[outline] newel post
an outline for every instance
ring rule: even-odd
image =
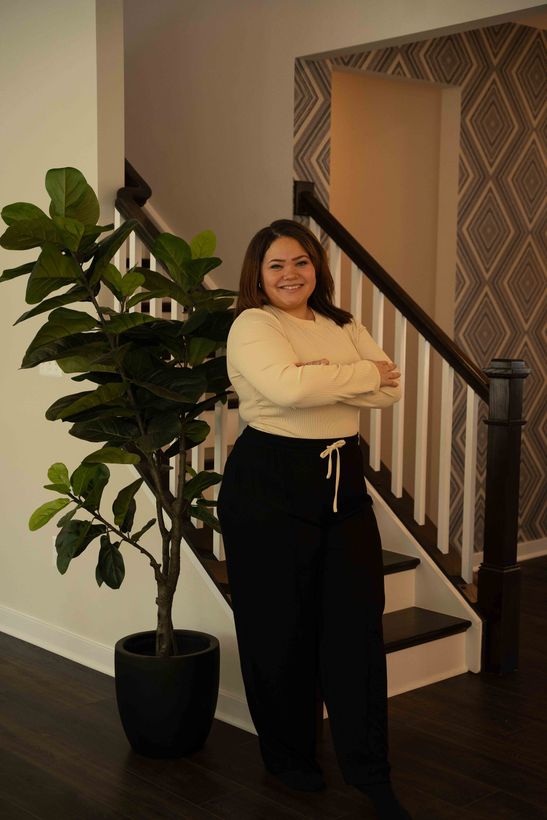
[[[486,422],[488,429],[485,506],[484,545],[483,560],[478,573],[478,605],[484,620],[483,671],[504,674],[518,669],[520,597],[520,568],[517,563],[517,551],[521,433],[525,421],[522,417],[523,384],[530,371],[523,360],[493,359],[485,372],[490,380],[489,416]]]

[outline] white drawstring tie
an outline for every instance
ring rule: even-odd
[[[329,479],[332,471],[332,452],[335,451],[337,458],[336,466],[335,489],[333,504],[333,511],[337,513],[337,497],[340,473],[340,459],[339,448],[345,445],[346,441],[341,439],[329,445],[328,445],[324,451],[320,453],[320,458],[329,457],[327,474],[326,478]]]

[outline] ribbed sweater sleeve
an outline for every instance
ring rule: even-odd
[[[355,318],[347,327],[356,348],[361,358],[373,361],[392,361],[373,339],[367,329]],[[344,403],[359,407],[378,408],[386,408],[399,401],[402,395],[400,383],[398,387],[383,386],[372,392],[364,393],[353,398],[347,399]]]
[[[311,365],[297,366],[298,357],[275,317],[260,309],[248,309],[237,318],[231,327],[227,343],[227,355],[233,367],[264,397],[278,406],[287,407],[310,407],[328,405],[353,399],[367,392],[377,393],[380,383],[380,375],[376,366],[370,361],[363,360],[350,364]]]

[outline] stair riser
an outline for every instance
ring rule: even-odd
[[[401,609],[415,605],[415,576],[416,570],[413,569],[401,572],[393,573],[384,576],[385,602],[384,613],[392,612]]]
[[[466,650],[466,632],[455,634],[387,654],[388,684],[388,693],[389,697],[443,680],[468,671],[465,654]]]

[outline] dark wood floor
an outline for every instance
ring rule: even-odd
[[[355,820],[372,816],[365,797],[344,783],[337,767],[327,722],[318,754],[329,788],[321,794],[297,793],[279,784],[263,771],[256,737],[216,720],[204,749],[179,761],[153,761],[130,752],[117,717],[113,679],[9,636],[0,635],[2,662],[0,674],[0,819],[7,820],[45,819],[74,820],[184,818],[188,820],[279,820],[305,818],[312,820]],[[508,677],[486,677],[467,674],[390,699],[390,745],[394,785],[416,820],[502,820],[547,818],[547,657],[545,639],[547,632],[547,557],[523,563],[523,592],[521,669]]]

